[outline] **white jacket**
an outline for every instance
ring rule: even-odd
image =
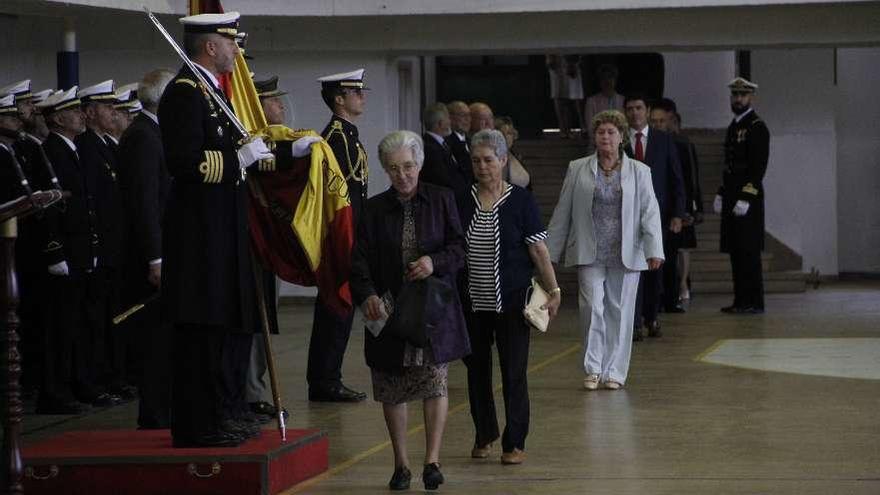
[[[564,252],[564,266],[588,265],[594,262],[597,256],[597,242],[593,226],[592,213],[593,198],[598,172],[597,154],[571,161],[550,223],[546,242],[552,262],[559,262]],[[622,204],[622,262],[627,269],[635,271],[647,270],[647,258],[664,259],[661,220],[658,206],[653,189],[650,167],[624,155],[621,168]]]

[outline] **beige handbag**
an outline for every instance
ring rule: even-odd
[[[546,332],[550,320],[549,311],[541,308],[549,301],[550,297],[533,276],[531,282],[531,286],[526,295],[527,302],[523,311],[524,316],[527,321],[532,327],[541,332]]]

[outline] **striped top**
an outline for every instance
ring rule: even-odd
[[[499,209],[509,197],[513,188],[509,183],[490,210],[482,210],[480,203],[476,183],[470,191],[475,205],[474,213],[465,235],[467,243],[468,291],[473,311],[489,311],[498,313],[502,312],[502,295],[499,269],[501,253],[501,236],[499,218]],[[548,236],[545,230],[526,237],[525,243],[530,244],[542,241]]]

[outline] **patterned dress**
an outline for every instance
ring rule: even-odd
[[[443,396],[447,396],[447,364],[434,364],[430,348],[420,349],[405,343],[403,369],[395,371],[386,371],[371,369],[374,401],[390,404],[397,404]],[[420,257],[416,235],[414,208],[411,200],[401,200],[403,211],[402,253],[404,266]]]

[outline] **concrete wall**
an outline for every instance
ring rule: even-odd
[[[727,85],[735,76],[735,53],[731,51],[710,51],[706,52],[662,52],[665,66],[665,95],[675,101],[686,127],[697,128],[724,128],[730,123],[729,94]]]
[[[880,48],[852,48],[838,50],[837,67],[838,83],[836,92],[837,178],[839,191],[838,204],[839,267],[841,272],[863,272],[880,273],[880,185],[880,100],[877,96],[877,90],[880,86]]]
[[[835,125],[835,89],[833,85],[833,49],[800,50],[757,50],[752,53],[752,77],[760,86],[755,109],[768,125],[771,135],[770,160],[764,182],[766,193],[766,218],[767,230],[802,256],[805,271],[815,266],[824,274],[838,274],[837,145]]]

